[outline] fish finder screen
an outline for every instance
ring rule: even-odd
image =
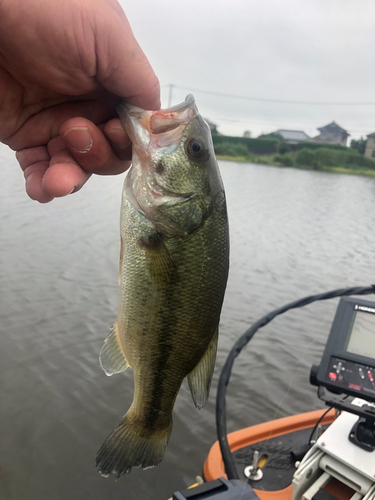
[[[375,359],[375,314],[357,311],[355,317],[353,326],[346,350],[351,353]]]

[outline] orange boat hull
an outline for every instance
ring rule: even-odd
[[[324,409],[293,416],[282,418],[236,431],[228,435],[228,440],[230,448],[232,452],[250,445],[293,432],[306,429],[313,428],[316,423],[326,410]],[[211,481],[222,477],[226,477],[224,466],[218,441],[217,440],[211,448],[204,464],[204,476],[206,481]],[[292,485],[287,486],[289,487],[276,491],[264,491],[253,488],[261,500],[290,500],[292,495]],[[321,424],[323,425],[332,423],[334,419],[334,411],[331,411],[322,419]]]

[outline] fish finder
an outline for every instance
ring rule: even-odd
[[[317,396],[331,406],[356,414],[361,417],[349,436],[349,440],[369,451],[373,451],[375,447],[375,310],[375,303],[361,299],[344,297],[340,299],[327,342],[320,364],[312,366],[310,374],[310,382],[319,387]]]
[[[341,298],[336,313],[318,371],[316,376],[318,385],[324,386],[329,390],[335,393],[344,393],[362,398],[375,403],[375,302],[371,302],[360,299],[346,298]]]

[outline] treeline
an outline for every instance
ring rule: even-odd
[[[266,139],[217,135],[212,135],[213,141],[216,150],[224,151],[229,149],[233,150],[233,146],[245,146],[248,152],[257,155],[266,155],[278,153],[283,154],[290,151],[287,144],[278,138],[274,138]],[[322,144],[301,141],[297,146],[297,149],[310,148],[312,149],[321,148]],[[338,145],[328,145],[330,144],[322,146],[326,148],[346,150],[348,148]],[[242,151],[246,151],[243,147]],[[226,154],[224,153],[216,153],[219,154]]]
[[[221,136],[213,136],[214,147],[217,155],[225,158],[265,164],[287,166],[293,166],[301,168],[310,168],[316,170],[339,170],[341,169],[354,172],[370,170],[375,172],[375,161],[361,154],[357,149],[345,147],[337,145],[324,145],[316,143],[304,142],[300,142],[297,146],[296,151],[290,151],[288,146],[279,140],[275,139],[256,139],[239,137]]]
[[[322,170],[327,167],[339,167],[351,170],[360,170],[367,169],[375,171],[375,161],[369,158],[364,156],[357,151],[351,148],[343,148],[339,150],[331,148],[321,147],[316,149],[310,148],[303,148],[293,153],[287,153],[283,155],[278,154],[274,155],[275,162],[285,166],[296,166],[309,167],[318,170]]]
[[[243,146],[239,150],[245,151],[246,148],[247,152],[259,155],[265,155],[269,154],[276,153],[279,145],[280,141],[276,139],[257,139],[245,137],[240,137],[217,135],[212,136],[216,152],[218,147],[220,151],[230,150],[235,151],[238,146]],[[216,153],[219,154],[227,154],[225,153]]]

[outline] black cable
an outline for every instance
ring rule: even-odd
[[[291,309],[304,306],[319,300],[325,300],[341,296],[358,295],[366,295],[375,293],[375,285],[368,287],[355,287],[344,289],[340,289],[325,293],[309,296],[290,303],[265,315],[255,323],[241,335],[232,348],[228,355],[220,375],[217,392],[216,409],[216,420],[217,434],[226,473],[229,479],[239,479],[234,460],[228,444],[226,422],[226,409],[225,402],[227,385],[228,385],[234,361],[244,347],[252,338],[258,330],[266,325],[277,316]]]
[[[324,418],[328,413],[330,411],[333,409],[333,406],[330,406],[321,416],[316,423],[310,435],[310,437],[308,443],[310,445],[311,445],[313,436],[319,425]]]
[[[312,445],[312,440],[313,436],[317,429],[319,425],[329,411],[333,409],[333,406],[330,406],[320,417],[315,424],[313,429],[310,435],[308,442],[305,443],[297,448],[294,449],[290,452],[294,461],[301,461],[308,451],[311,449]]]

